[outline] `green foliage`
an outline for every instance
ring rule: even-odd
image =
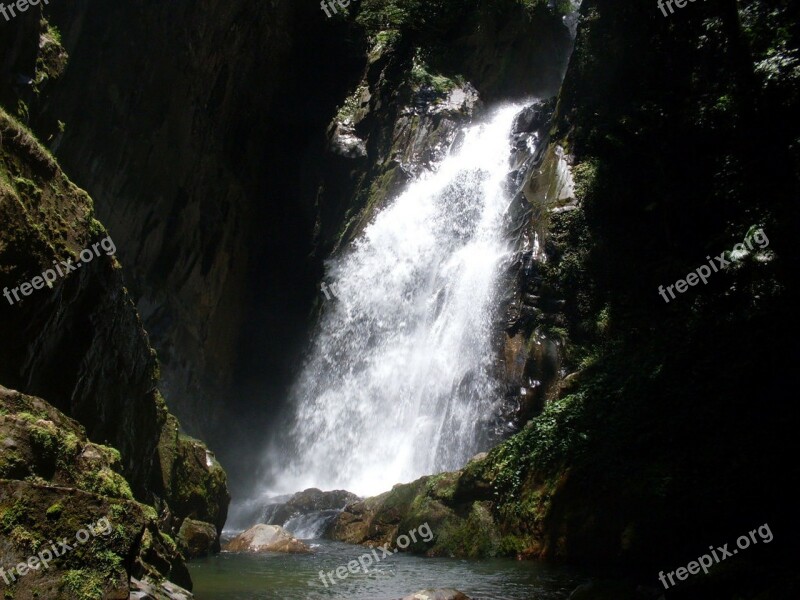
[[[20,99],[17,104],[17,117],[22,121],[26,123],[30,122],[30,111],[27,103]]]
[[[5,450],[0,455],[0,478],[10,478],[15,472],[22,471],[27,471],[27,467],[26,462],[17,450]]]
[[[480,558],[497,556],[501,539],[494,522],[491,511],[487,505],[476,501],[472,506],[469,515],[466,520],[458,519],[449,519],[440,528],[436,546],[437,552],[459,557]]]
[[[527,539],[523,537],[515,535],[507,535],[502,537],[497,550],[498,555],[503,556],[515,556],[522,552],[527,548],[529,544]]]
[[[60,517],[63,511],[63,505],[60,503],[56,503],[47,508],[46,515],[48,519],[56,520]]]
[[[337,113],[337,121],[348,124],[352,123],[355,119],[360,106],[362,96],[367,89],[366,85],[361,83],[351,95],[347,97]]]
[[[483,5],[477,0],[363,0],[355,20],[372,36],[376,36],[379,32],[392,30],[404,33],[421,34],[433,40],[459,23],[465,13],[483,8],[490,10],[503,10],[517,6],[521,6],[530,11],[534,11],[548,8],[549,4],[548,0],[493,0]],[[556,13],[565,14],[571,12],[570,0],[557,0]]]
[[[62,577],[61,584],[63,590],[69,594],[69,597],[75,600],[96,600],[102,597],[104,589],[102,576],[98,573],[92,570],[86,569],[80,570],[68,570]]]
[[[62,38],[60,30],[55,26],[48,23],[47,26],[47,34],[57,45],[62,45]]]
[[[431,89],[440,97],[446,96],[449,92],[460,85],[464,85],[465,82],[462,76],[457,76],[453,79],[437,74],[431,72],[431,69],[424,57],[422,52],[418,51],[415,56],[409,77],[409,81],[413,89],[418,90],[422,88],[427,88]]]
[[[380,31],[395,30],[405,27],[414,11],[418,9],[419,3],[415,1],[409,3],[402,0],[363,0],[356,21],[368,31],[376,34]]]
[[[25,523],[29,510],[28,506],[21,501],[17,501],[12,506],[0,507],[0,527],[4,533],[9,533],[17,524]]]
[[[544,7],[549,7],[549,0],[520,0],[520,3],[527,9],[531,11],[540,9]],[[573,9],[572,0],[556,0],[555,7],[555,11],[557,14],[566,15],[572,12]]]
[[[107,467],[103,467],[96,471],[91,471],[84,473],[80,476],[79,483],[80,487],[87,491],[112,498],[129,499],[134,499],[129,485],[123,476]]]

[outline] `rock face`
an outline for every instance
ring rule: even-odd
[[[219,549],[217,530],[215,526],[211,524],[187,518],[183,521],[176,540],[180,549],[188,559],[204,557]]]
[[[273,504],[266,506],[263,512],[264,519],[267,524],[285,526],[287,522],[296,517],[329,511],[340,511],[347,505],[360,499],[355,494],[342,490],[324,492],[315,488],[311,488],[296,494],[286,503]]]
[[[12,479],[21,480],[42,478],[56,486],[73,487],[112,498],[133,499],[129,485],[121,474],[120,454],[116,450],[89,442],[82,427],[76,422],[68,418],[41,399],[24,395],[0,386],[0,442],[2,449],[0,456],[0,479]]]
[[[217,541],[214,545],[214,550],[219,551],[218,539],[227,517],[230,495],[228,491],[226,474],[213,453],[201,442],[180,433],[177,419],[170,415],[163,429],[158,448],[158,459],[161,465],[161,474],[165,492],[165,506],[160,508],[166,509],[166,518],[174,532],[180,528],[182,519],[187,518],[213,524],[217,530]]]
[[[311,553],[311,549],[306,545],[293,537],[281,527],[273,525],[258,524],[239,535],[229,542],[225,550],[231,552],[238,552],[261,553],[269,552],[292,553]]]
[[[0,580],[0,590],[16,598],[76,598],[80,600],[99,598],[127,598],[129,577],[155,581],[166,578],[190,590],[192,583],[180,553],[170,538],[162,533],[155,510],[133,500],[130,487],[121,474],[119,454],[116,450],[90,442],[81,426],[40,398],[27,396],[0,386],[0,540],[0,566],[18,565],[32,556],[49,562],[45,540],[65,539],[72,549],[61,547],[58,561],[41,569],[42,564],[26,573],[15,571],[8,584]]]
[[[20,124],[0,108],[0,219],[4,225],[0,235],[0,288],[14,290],[56,264],[73,264],[74,271],[25,297],[23,292],[18,302],[0,301],[0,328],[4,341],[0,348],[0,383],[47,399],[47,406],[7,390],[3,395],[16,416],[3,420],[7,445],[1,460],[5,478],[40,477],[61,485],[74,486],[109,497],[125,498],[156,505],[165,532],[174,535],[185,517],[194,517],[212,523],[220,530],[227,514],[228,497],[225,472],[202,444],[179,435],[177,420],[170,414],[158,389],[158,362],[128,294],[111,238],[97,220],[90,197],[69,181],[48,151]],[[80,268],[75,267],[81,251],[94,246],[99,251]],[[76,444],[75,439],[84,432],[92,444]],[[55,443],[71,456],[53,454]]]

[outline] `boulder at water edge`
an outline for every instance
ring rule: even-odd
[[[189,559],[205,557],[213,553],[215,545],[217,541],[217,531],[215,526],[211,524],[187,518],[183,522],[179,531],[177,541],[179,546],[185,557]]]
[[[470,598],[461,592],[451,589],[441,589],[437,590],[423,590],[405,597],[401,600],[471,600]]]
[[[286,530],[279,526],[273,525],[258,524],[239,535],[229,542],[226,548],[227,551],[236,552],[262,553],[269,552],[298,553],[311,553],[311,549],[307,545],[291,536]]]

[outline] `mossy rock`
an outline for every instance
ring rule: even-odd
[[[0,386],[0,407],[4,408],[0,419],[0,436],[4,441],[4,451],[0,459],[0,477],[12,479],[38,478],[56,485],[75,488],[113,498],[133,499],[130,486],[122,475],[120,453],[114,449],[89,442],[82,427],[42,400],[31,396],[24,395]]]
[[[15,599],[68,597],[80,600],[95,600],[100,597],[127,598],[129,574],[138,569],[131,558],[137,556],[142,532],[147,525],[146,516],[136,503],[125,501],[125,511],[112,511],[115,502],[108,498],[73,489],[42,486],[20,481],[0,480],[0,520],[6,541],[3,546],[2,563],[6,570],[35,556],[39,559],[38,567],[25,573],[15,566],[10,586],[0,580],[0,588],[6,594],[11,593]],[[53,545],[62,556],[54,557]],[[43,561],[47,562],[48,569],[42,568]],[[65,541],[64,546],[54,541]]]
[[[89,442],[80,426],[41,399],[0,387],[0,437],[4,445],[0,467],[0,534],[7,543],[3,548],[2,565],[16,565],[51,546],[53,540],[76,540],[76,534],[93,524],[98,531],[102,522],[103,535],[92,535],[53,562],[47,570],[36,570],[12,581],[5,591],[17,598],[65,597],[83,599],[127,597],[128,578],[132,575],[158,581],[167,578],[184,587],[191,588],[191,580],[175,541],[159,530],[155,508],[133,501],[129,484],[121,474],[120,453],[114,449]]]

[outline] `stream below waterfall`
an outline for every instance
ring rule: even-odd
[[[396,600],[426,588],[453,588],[463,592],[474,600],[565,600],[576,587],[586,580],[577,570],[530,561],[518,561],[511,559],[466,560],[462,559],[428,558],[405,554],[394,555],[369,568],[367,573],[348,574],[348,578],[326,588],[320,578],[320,571],[330,572],[354,560],[366,552],[363,547],[325,540],[312,540],[314,554],[306,555],[269,553],[256,555],[223,552],[216,556],[191,562],[189,566],[197,600],[312,600],[332,598],[354,600]]]

